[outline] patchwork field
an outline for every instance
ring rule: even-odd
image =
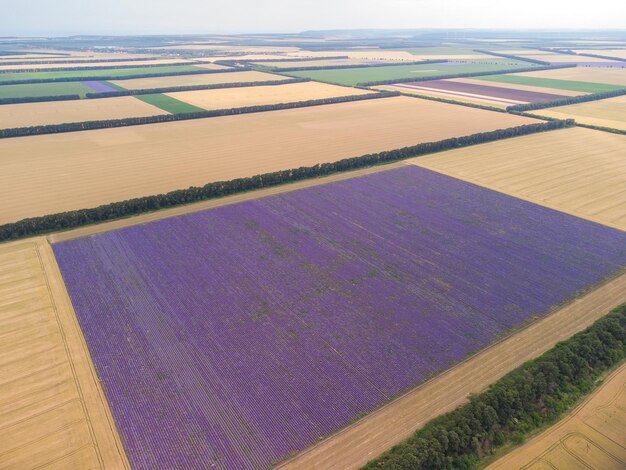
[[[626,131],[626,95],[607,99],[539,110],[534,112],[540,115],[562,119],[573,118],[578,122],[584,124],[612,128]]]
[[[125,61],[115,62],[103,62],[73,63],[45,64],[36,64],[0,65],[0,77],[2,77],[2,71],[29,69],[29,70],[63,68],[83,68],[100,67],[113,68],[116,66],[135,66],[140,67],[146,65],[158,65],[179,64],[183,62],[188,62],[192,65],[192,62],[179,58],[175,59],[163,59],[140,61],[135,61],[129,62]]]
[[[74,82],[45,83],[31,84],[7,85],[0,86],[0,99],[7,98],[38,97],[47,96],[70,95],[76,94],[84,98],[87,93],[94,92],[91,88],[78,81]]]
[[[555,209],[626,231],[626,166],[623,161],[626,150],[626,136],[579,128],[573,128],[532,135],[425,156],[410,161],[417,165]]]
[[[312,82],[295,83],[282,85],[260,86],[240,88],[231,88],[168,93],[165,95],[207,110],[233,108],[260,105],[285,103],[366,94],[372,93],[371,91],[320,83]]]
[[[626,87],[626,69],[616,68],[592,67],[569,67],[565,68],[523,73],[514,75],[517,77],[523,77],[539,79],[549,79],[543,83],[550,83],[550,80],[582,82],[601,84],[608,84],[615,85],[620,88]]]
[[[406,97],[393,97],[304,108],[119,128],[4,139],[0,139],[0,174],[6,175],[6,184],[0,185],[0,224],[29,217],[82,208],[219,181],[319,163],[453,137],[537,122],[533,119]]]
[[[132,117],[151,116],[162,114],[167,114],[163,110],[132,97],[116,97],[112,98],[89,100],[80,100],[32,103],[4,105],[0,106],[0,129],[6,128],[35,126],[100,120],[117,119]]]
[[[517,468],[536,470],[553,468],[562,469],[587,469],[620,470],[626,468],[626,364],[623,365],[602,384],[599,389],[569,416],[542,434],[497,461],[487,468],[491,470]]]
[[[129,468],[107,405],[50,246],[44,239],[33,239],[26,241],[0,245],[0,423],[0,467],[8,469],[39,468]]]
[[[411,78],[412,77],[425,77],[475,72],[486,72],[516,68],[525,68],[533,65],[525,62],[497,59],[490,59],[483,61],[446,62],[416,65],[396,65],[385,67],[371,67],[344,69],[332,69],[288,72],[288,75],[309,78],[316,80],[344,85],[353,86],[364,82]]]
[[[38,72],[8,73],[0,73],[0,84],[9,84],[14,81],[29,80],[60,79],[68,79],[73,78],[80,79],[83,77],[107,77],[114,76],[120,78],[137,75],[153,75],[157,74],[187,72],[199,71],[203,69],[191,65],[171,66],[166,65],[158,67],[147,67],[127,68],[92,70],[64,71]]]
[[[240,72],[235,72],[171,76],[118,80],[111,80],[110,82],[118,86],[131,90],[183,86],[202,85],[224,83],[253,82],[276,81],[274,80],[288,79],[289,77],[262,72],[252,71],[244,71]],[[2,87],[0,88],[1,93]]]
[[[411,165],[358,178],[57,244],[53,247],[132,466],[143,468],[167,467],[264,468],[309,445],[487,345],[532,318],[545,316],[560,303],[614,274],[626,263],[626,234]],[[128,381],[128,368],[137,372]]]
[[[605,80],[602,82],[580,81],[557,78],[547,75],[530,75],[523,73],[521,74],[503,74],[479,76],[474,79],[490,83],[495,82],[519,85],[535,86],[560,90],[566,90],[575,91],[583,93],[597,93],[616,90],[624,88],[624,85],[618,85],[607,83],[606,77],[611,74],[601,74],[594,77],[599,80]],[[599,70],[616,71],[622,74],[626,80],[626,69],[597,69]],[[555,72],[563,70],[576,70],[580,68],[548,70],[543,72]],[[578,76],[576,74],[562,74],[568,76]],[[582,67],[581,70],[595,70]],[[590,74],[586,76],[591,79],[594,74]]]

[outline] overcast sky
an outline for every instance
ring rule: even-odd
[[[246,32],[296,32],[313,29],[392,28],[443,28],[447,27],[581,29],[626,28],[626,0],[583,1],[579,0],[339,0],[0,0],[0,36],[19,35],[118,34],[164,34]]]

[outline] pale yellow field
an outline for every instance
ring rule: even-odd
[[[533,72],[517,73],[515,75],[577,81],[596,83],[601,83],[619,85],[626,87],[626,68],[589,67],[570,67],[566,68],[538,71]]]
[[[281,85],[258,86],[239,88],[230,88],[169,93],[164,93],[169,96],[207,110],[214,109],[221,109],[271,104],[285,103],[364,94],[371,94],[371,91],[327,84],[310,81],[306,82]]]
[[[88,350],[50,246],[44,238],[36,238],[31,240],[0,245],[0,467],[4,469],[49,468],[130,469],[103,392],[89,356]]]
[[[503,103],[490,100],[488,97],[481,95],[466,93],[460,93],[457,95],[448,95],[436,89],[424,87],[417,89],[407,88],[403,86],[387,85],[374,87],[378,90],[397,91],[406,94],[428,96],[436,98],[441,98],[460,102],[476,104],[504,109],[513,104],[520,104],[524,102],[516,101],[513,103]]]
[[[626,59],[626,49],[622,48],[623,49],[601,49],[575,50],[575,52],[583,54],[592,54],[605,56],[610,57],[617,57],[621,58]]]
[[[202,58],[198,58],[194,59],[195,61],[208,63],[218,61],[224,60],[249,61],[271,59],[279,59],[290,58],[290,56],[282,53],[270,54],[252,53],[254,54],[246,54],[234,56],[213,56]]]
[[[215,70],[223,70],[231,68],[231,67],[226,66],[212,63],[199,62],[195,62],[195,61],[191,64],[193,65],[200,68]]]
[[[198,85],[224,83],[275,81],[273,80],[290,79],[287,77],[263,72],[251,71],[244,71],[240,72],[214,73],[156,77],[120,80],[109,81],[129,90],[168,87]]]
[[[544,93],[557,94],[565,96],[576,96],[583,95],[588,93],[578,91],[558,89],[543,87],[524,85],[497,82],[493,81],[487,82],[482,80],[467,78],[459,78],[455,79],[446,79],[450,81],[475,84],[484,86],[487,85],[491,87],[512,88],[519,90],[531,91],[535,92]]]
[[[161,109],[131,96],[97,99],[60,101],[14,104],[0,106],[0,129],[7,128],[91,121],[170,114]]]
[[[626,131],[626,96],[622,95],[617,97],[565,106],[534,111],[535,114],[562,119],[573,118],[578,122],[585,124],[612,128]]]
[[[356,65],[363,64],[368,65],[370,61],[359,59],[347,59],[328,59],[301,61],[288,61],[266,62],[259,62],[256,64],[267,67],[286,68],[300,67],[304,68],[308,67],[331,66]]]
[[[581,61],[588,62],[600,62],[604,63],[608,60],[604,58],[584,57],[580,57],[575,55],[565,54],[557,54],[553,53],[539,54],[534,53],[532,54],[519,55],[524,58],[545,61],[553,63],[564,63]]]
[[[491,470],[506,470],[514,468],[529,470],[549,469],[580,470],[592,469],[605,470],[623,470],[626,466],[626,363],[602,383],[601,387],[570,415],[537,437],[498,460],[487,468]]]
[[[414,164],[573,215],[620,229],[626,230],[626,136],[580,128],[571,128],[531,135],[421,157],[410,160]]]
[[[393,97],[295,109],[109,129],[5,139],[0,140],[0,173],[6,183],[0,186],[0,224],[28,217],[82,208],[224,180],[325,162],[442,139],[537,122],[532,119],[406,97]]]
[[[4,65],[0,64],[0,71],[17,70],[26,69],[30,70],[45,69],[68,68],[82,68],[126,66],[135,66],[139,67],[147,65],[162,65],[187,63],[189,65],[193,65],[193,63],[184,59],[158,59],[156,60],[135,61],[105,62],[73,63],[45,64],[38,64]]]

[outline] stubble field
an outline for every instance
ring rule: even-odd
[[[565,119],[572,118],[583,124],[611,128],[626,131],[626,95],[622,96],[564,106],[533,111],[535,114],[560,119]]]
[[[146,89],[166,87],[201,85],[224,83],[251,82],[258,82],[280,80],[289,78],[282,76],[263,72],[251,71],[244,71],[240,72],[233,72],[191,75],[169,76],[120,80],[109,80],[114,84],[129,90]]]

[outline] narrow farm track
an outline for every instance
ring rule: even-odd
[[[482,351],[327,439],[280,465],[280,469],[356,469],[410,436],[415,431],[434,418],[454,409],[465,402],[470,394],[479,392],[521,364],[542,354],[557,343],[584,329],[616,306],[626,301],[626,274],[622,274],[533,324]]]
[[[0,469],[55,468],[125,469],[129,467],[106,402],[50,245],[42,237],[0,246]]]

